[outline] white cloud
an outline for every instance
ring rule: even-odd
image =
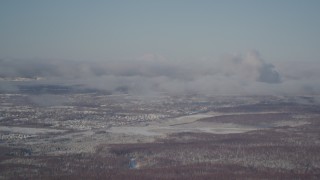
[[[141,57],[130,60],[124,61],[86,62],[56,61],[52,62],[36,60],[0,60],[0,77],[44,77],[43,83],[59,83],[71,85],[74,84],[82,84],[88,87],[112,91],[123,91],[138,94],[145,94],[159,92],[182,93],[225,94],[291,94],[318,93],[320,89],[319,68],[312,66],[301,66],[296,65],[286,66],[282,65],[279,72],[273,64],[268,63],[262,58],[258,52],[253,50],[248,52],[244,55],[229,55],[223,58],[219,61],[212,61],[208,60],[204,61],[170,61],[159,55],[151,54],[146,54]],[[12,85],[7,87],[13,88]]]

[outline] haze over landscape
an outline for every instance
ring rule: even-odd
[[[140,1],[136,2],[126,1],[54,1],[50,2],[34,1],[14,1],[1,1],[0,21],[1,25],[0,39],[0,76],[2,80],[16,78],[37,78],[46,83],[79,84],[94,88],[112,91],[125,88],[127,92],[142,94],[158,92],[167,92],[176,93],[187,92],[221,94],[314,94],[319,92],[320,55],[318,49],[320,41],[319,37],[320,27],[318,7],[319,1],[302,2],[298,1],[257,1],[247,0],[234,2],[230,1]],[[15,84],[1,81],[1,90],[14,89]]]
[[[0,5],[0,179],[162,179],[183,180],[207,179],[320,179],[320,0],[199,0],[104,0],[54,0],[50,1],[36,0],[1,0]]]

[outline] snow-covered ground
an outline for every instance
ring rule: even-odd
[[[1,131],[4,132],[16,133],[27,134],[37,134],[54,133],[61,133],[66,131],[64,130],[53,129],[41,128],[24,127],[5,126],[0,126],[0,133]]]

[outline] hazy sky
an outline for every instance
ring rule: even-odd
[[[189,59],[218,57],[227,53],[242,53],[251,49],[259,50],[268,61],[272,62],[292,60],[296,61],[315,60],[320,60],[320,0],[220,0],[156,0],[120,0],[106,1],[89,0],[85,1],[79,0],[0,0],[0,58],[29,58],[87,60],[127,59],[138,57],[147,53],[155,53],[170,59]]]
[[[198,0],[123,0],[105,1],[89,0],[85,1],[77,0],[0,0],[0,90],[17,89],[11,82],[22,77],[32,79],[37,83],[48,83],[79,84],[95,88],[113,91],[124,89],[130,93],[145,94],[156,92],[171,92],[175,93],[188,92],[219,94],[320,94],[320,0]]]

